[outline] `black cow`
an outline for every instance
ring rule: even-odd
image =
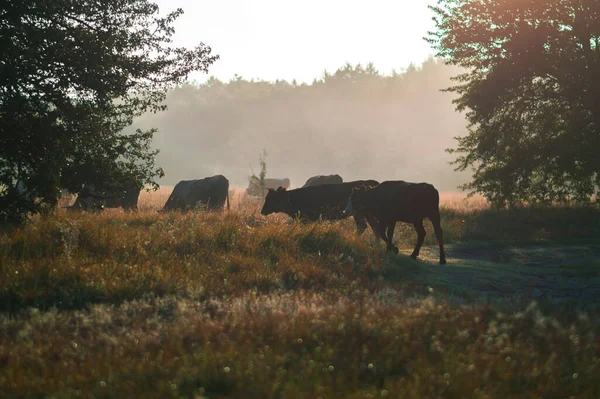
[[[210,177],[186,181],[180,181],[174,188],[166,203],[161,211],[194,209],[198,205],[204,206],[209,210],[223,210],[225,202],[227,203],[227,209],[230,210],[229,197],[229,182],[227,178],[222,175],[217,175]]]
[[[138,199],[141,189],[138,183],[133,181],[128,181],[122,187],[99,191],[94,189],[93,185],[86,186],[79,193],[73,205],[66,208],[69,210],[84,210],[101,211],[105,208],[116,208],[121,207],[126,211],[138,211]]]
[[[427,217],[431,220],[438,241],[440,252],[440,264],[446,264],[445,254],[443,246],[443,233],[440,223],[439,200],[439,194],[433,185],[425,183],[412,183],[401,181],[386,181],[375,187],[362,187],[353,189],[344,212],[349,215],[354,213],[367,214],[376,219],[378,223],[380,237],[386,242],[387,246],[386,250],[392,250],[397,254],[399,249],[392,244],[392,240],[396,223],[400,221],[413,224],[418,236],[416,247],[410,256],[414,258],[418,256],[426,234],[422,219]]]
[[[272,213],[282,212],[292,217],[299,217],[307,221],[315,221],[321,218],[327,220],[340,220],[350,215],[344,215],[344,208],[353,188],[365,185],[377,185],[378,181],[370,180],[363,180],[337,184],[332,184],[300,188],[289,191],[281,187],[276,190],[269,189],[261,213],[266,216]],[[357,227],[358,234],[362,234],[369,223],[377,236],[380,230],[373,225],[373,220],[367,215],[356,212],[354,216]]]
[[[334,174],[336,175],[320,175],[309,178],[306,182],[303,187],[307,187],[328,184],[339,184],[343,183],[343,179],[340,175]]]
[[[290,179],[288,178],[279,179],[275,178],[265,178],[265,189],[276,189],[280,187],[286,188],[286,189],[290,187]],[[256,196],[260,196],[261,194],[260,180],[254,177],[250,179],[249,185],[245,192],[247,195]]]

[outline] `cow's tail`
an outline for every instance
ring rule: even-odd
[[[226,200],[227,202],[227,208],[228,212],[230,211],[230,207],[229,194],[229,190],[227,190]]]

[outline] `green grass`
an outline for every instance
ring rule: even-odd
[[[79,397],[236,398],[240,397],[293,398],[443,397],[447,398],[600,397],[599,361],[600,235],[597,230],[600,213],[592,208],[536,208],[505,211],[444,209],[443,221],[449,265],[438,265],[438,248],[430,233],[418,261],[408,257],[416,238],[411,226],[399,225],[395,236],[401,255],[387,255],[370,231],[357,237],[352,220],[301,225],[281,216],[265,218],[245,210],[224,214],[125,214],[114,212],[101,215],[60,213],[47,219],[37,218],[29,225],[0,233],[0,391],[3,397]]]

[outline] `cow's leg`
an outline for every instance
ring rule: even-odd
[[[367,227],[367,224],[365,219],[365,215],[359,214],[355,214],[354,217],[357,228],[357,233],[358,235],[362,235],[364,231]]]
[[[387,249],[393,251],[397,255],[399,251],[397,247],[392,242],[395,229],[396,222],[394,221],[393,221],[386,226],[387,245]]]
[[[423,224],[423,220],[421,219],[420,221],[413,223],[415,229],[417,233],[417,243],[415,248],[413,252],[410,256],[414,258],[417,258],[419,254],[420,249],[424,241],[426,235],[426,231]]]
[[[375,235],[378,235],[386,244],[386,250],[390,249],[389,245],[389,241],[387,237],[386,230],[387,226],[385,222],[378,222],[376,225],[377,231],[378,229],[378,234]]]
[[[379,223],[376,218],[366,213],[365,217],[367,221],[367,222],[371,227],[376,238],[377,239],[382,238],[379,233]]]
[[[443,243],[443,232],[441,227],[439,211],[429,218],[432,222],[439,247],[440,254],[440,258],[439,263],[442,264],[446,264],[445,253]]]

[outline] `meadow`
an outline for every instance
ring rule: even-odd
[[[260,216],[261,201],[244,198],[241,190],[232,190],[231,212],[156,213],[168,198],[169,187],[141,195],[136,215],[110,209],[101,214],[57,210],[55,215],[34,218],[24,227],[0,230],[0,396],[4,398],[138,397],[151,398],[550,398],[600,398],[600,210],[596,207],[557,206],[494,210],[481,198],[464,199],[460,194],[442,194],[442,220],[449,264],[437,265],[437,246],[429,220],[425,224],[428,234],[419,260],[408,258],[417,236],[409,225],[398,225],[395,237],[401,254],[387,255],[370,230],[357,237],[353,220],[302,224],[282,215]]]

